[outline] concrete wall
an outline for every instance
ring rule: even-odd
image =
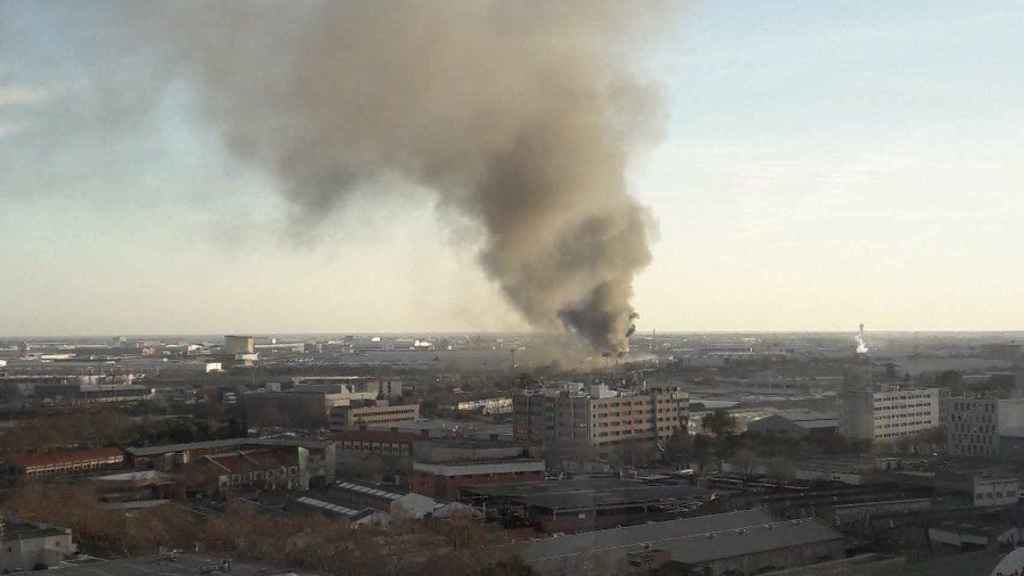
[[[0,546],[0,572],[6,573],[10,572],[31,570],[38,564],[53,566],[76,551],[70,530],[62,534],[48,535],[23,539],[4,540]]]

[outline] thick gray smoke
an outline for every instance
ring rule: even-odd
[[[267,169],[310,223],[343,204],[348,194],[376,177],[395,175],[436,192],[444,206],[478,222],[486,236],[479,260],[486,272],[532,325],[546,329],[562,326],[583,336],[600,352],[623,353],[635,314],[630,304],[634,275],[649,263],[649,214],[626,193],[624,174],[631,150],[657,136],[657,98],[630,73],[630,54],[667,16],[661,3],[593,0],[511,1],[493,0],[350,2],[334,0],[317,3],[211,2],[207,4],[170,3],[165,16],[131,7],[133,24],[156,23],[139,40],[156,46],[195,84],[203,111],[237,156]]]

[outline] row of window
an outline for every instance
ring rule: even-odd
[[[876,428],[905,428],[919,426],[925,426],[930,427],[932,424],[931,420],[917,420],[919,421],[901,422],[895,422],[884,424],[876,424]]]
[[[236,474],[226,475],[221,478],[228,478],[231,485],[238,485],[263,480],[285,479],[290,476],[298,475],[299,471],[298,465],[267,470],[262,470],[254,471],[242,474]]]
[[[925,416],[925,417],[933,415],[930,411],[919,411],[919,412],[892,414],[875,415],[874,418],[876,422],[881,420],[902,419]]]

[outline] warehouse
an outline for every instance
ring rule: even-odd
[[[723,574],[753,574],[841,558],[845,553],[844,536],[813,519],[777,521],[761,510],[743,511],[633,526],[541,540],[507,547],[506,552],[517,555],[543,576],[557,576],[600,572],[623,573],[637,568],[662,569],[670,573],[716,576]]]
[[[673,483],[648,483],[643,481],[614,478],[585,478],[576,480],[524,482],[511,484],[462,486],[462,501],[487,511],[489,517],[499,519],[508,526],[531,526],[546,532],[573,533],[678,517],[684,514],[696,514],[714,504],[707,491],[683,482]]]

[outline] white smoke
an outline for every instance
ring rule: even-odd
[[[866,342],[864,335],[864,328],[863,323],[860,327],[860,330],[855,339],[857,343],[857,347],[856,351],[858,355],[866,355],[870,350]]]

